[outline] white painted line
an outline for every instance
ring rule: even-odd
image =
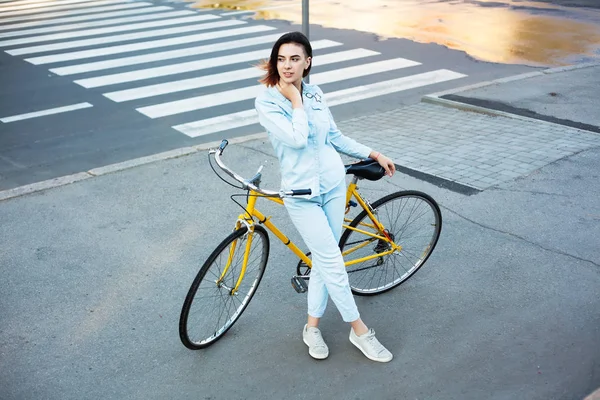
[[[241,10],[239,11],[227,12],[219,14],[222,16],[231,16],[235,15],[253,13],[257,11],[251,10]]]
[[[0,0],[0,4],[3,3],[12,3],[8,5],[10,6],[14,5],[31,4],[51,4],[53,3],[49,0],[44,1],[40,0]]]
[[[92,107],[92,104],[85,102],[72,105],[61,107],[44,110],[23,114],[0,118],[0,122],[7,123],[27,119],[49,115],[71,111],[86,108]]]
[[[315,60],[313,64],[313,68],[317,68],[321,65],[325,65],[352,60],[379,55],[381,53],[367,49],[357,48],[359,49],[354,49],[320,55]],[[342,71],[338,69],[337,71]]]
[[[27,4],[12,6],[8,6],[0,8],[1,12],[8,11],[21,10],[28,9],[41,8],[45,10],[54,6],[57,5],[73,4],[90,2],[90,0],[56,0],[51,2],[45,3],[41,3]],[[0,12],[0,17],[2,14]]]
[[[0,4],[3,3],[11,3],[10,5],[30,4],[37,3],[48,3],[48,1],[32,0],[17,0],[19,1],[11,0],[0,0]]]
[[[137,108],[137,111],[151,118],[156,118],[173,115],[185,112],[198,110],[215,106],[232,103],[249,99],[256,96],[261,89],[261,85],[254,85],[252,86],[199,96],[160,104]],[[339,68],[334,71],[317,74],[311,77],[311,82],[314,80],[321,84],[335,82],[379,72],[383,69],[380,62],[372,64],[372,69],[360,67]],[[361,49],[342,52],[331,56],[326,59],[327,63],[343,62],[353,56],[357,58],[361,56],[371,56],[379,53]],[[419,64],[408,60],[402,59],[394,67],[401,68]],[[321,63],[324,63],[326,57],[321,57]],[[386,70],[391,70],[390,65],[386,65]],[[389,62],[386,64],[393,64]]]
[[[204,95],[145,107],[137,108],[136,110],[152,119],[179,114],[185,112],[194,111],[216,106],[228,104],[253,98],[257,96],[262,88],[259,84],[252,86]]]
[[[439,70],[429,72],[357,87],[353,88],[341,90],[325,94],[328,106],[332,107],[374,97],[398,92],[419,87],[461,78],[467,76],[462,74],[447,70]],[[184,124],[173,126],[174,129],[183,133],[190,137],[198,137],[258,123],[258,117],[255,110],[251,109],[240,112],[196,121]],[[311,84],[313,81],[313,77],[311,77]]]
[[[88,28],[100,26],[111,25],[165,18],[165,14],[159,14],[156,12],[172,10],[172,7],[162,6],[157,7],[148,7],[142,10],[138,9],[132,10],[128,12],[105,13],[115,15],[123,18],[107,19],[100,21],[70,24],[64,24],[57,26],[17,30],[17,29],[4,33],[0,33],[0,38],[38,34]],[[145,12],[146,14],[133,17],[122,17],[124,15],[139,14]],[[193,14],[193,12],[188,12],[185,14]]]
[[[86,14],[87,13],[98,13],[102,12],[146,6],[152,4],[145,2],[132,3],[101,7],[96,7],[79,10],[55,12],[51,13],[44,13],[43,16],[37,15],[21,17],[5,18],[0,20],[3,23],[24,21],[31,20],[36,20],[35,22],[31,22],[32,26],[51,24],[56,20],[49,19],[41,20],[39,18],[49,18],[62,17],[72,15],[85,14],[85,15],[76,18],[91,18],[100,14]],[[1,30],[11,29],[12,25],[9,25],[0,27]],[[105,2],[108,4],[112,4],[114,2]]]
[[[24,60],[36,65],[52,63],[103,56],[149,49],[155,49],[168,46],[229,37],[273,30],[276,28],[263,25],[256,25],[247,27],[194,35],[122,45],[52,55],[29,58]],[[64,67],[67,74],[78,73],[87,68],[91,71],[104,69],[113,67],[111,63],[114,62],[114,67],[138,64],[137,60],[149,60],[140,62],[156,61],[153,56],[163,54],[167,56],[172,54],[177,55],[183,54],[186,49],[175,50],[149,54],[141,56],[134,56],[70,66]],[[219,51],[218,47],[222,45],[227,46],[226,44],[217,43],[211,45],[203,46],[211,49],[206,52],[215,51]],[[224,21],[225,26],[231,25],[230,21]],[[196,54],[191,51],[190,55]],[[118,64],[122,61],[122,65]]]
[[[419,62],[417,62],[401,58],[392,59],[350,67],[319,73],[311,77],[311,82],[318,85],[323,84],[349,79],[366,76],[373,74],[386,72],[409,67],[421,65]]]
[[[109,27],[59,33],[25,38],[0,41],[0,47],[12,46],[49,41],[75,38],[135,30],[198,22],[221,18],[217,16],[208,14],[210,15],[197,15],[181,18],[177,18],[133,24],[127,24],[120,26],[113,26]],[[163,13],[161,14],[163,18],[174,17],[183,15],[196,14],[192,11],[187,11],[183,10]]]
[[[28,0],[0,0],[0,10],[2,10],[6,8],[16,6],[20,6],[26,4],[34,4],[38,6],[51,5],[52,5],[52,1],[29,0]]]
[[[196,121],[173,126],[172,128],[190,137],[194,138],[241,127],[252,125],[258,122],[258,116],[255,109],[251,109],[244,111]]]
[[[87,88],[97,87],[135,81],[188,72],[217,67],[256,60],[269,57],[271,50],[270,48],[255,51],[230,55],[164,66],[113,74],[78,80],[73,82]],[[325,48],[342,45],[341,43],[325,40],[313,42],[312,45],[313,49],[318,48]]]
[[[255,67],[245,69],[232,71],[211,75],[177,81],[158,84],[107,93],[103,95],[116,102],[122,102],[178,92],[221,84],[258,77],[264,74],[264,72]]]
[[[16,15],[23,15],[36,14],[37,18],[43,18],[48,15],[42,14],[48,11],[72,10],[79,9],[83,9],[78,12],[85,12],[85,9],[96,6],[103,5],[119,3],[119,0],[105,0],[101,1],[86,3],[76,4],[60,6],[51,7],[50,10],[42,9],[22,10],[16,11],[4,12],[0,13],[0,20],[1,18],[3,23],[7,21],[2,18]]]
[[[158,84],[118,91],[103,94],[108,98],[116,102],[121,102],[156,96],[205,87],[259,77],[265,72],[255,67],[245,69],[230,71],[222,73],[177,81]],[[320,56],[318,65],[324,65],[377,55],[381,53],[363,49],[356,49]]]
[[[213,29],[245,24],[247,22],[235,20],[229,20],[210,23],[206,23],[181,27],[140,32],[73,41],[12,49],[5,52],[11,55],[19,55],[82,47],[133,40],[189,32]],[[182,43],[186,43],[185,39],[191,36],[183,36],[174,38],[164,39],[165,46],[170,45],[176,45]],[[140,48],[146,48],[147,44],[153,42],[146,42],[144,43],[136,43],[123,46],[123,48],[133,49]],[[102,53],[98,51],[99,49],[88,50],[90,57],[100,56]],[[211,35],[215,37],[226,36],[221,32],[212,32],[204,35]],[[132,50],[125,50],[119,52],[134,51]],[[201,36],[197,34],[195,37]]]
[[[67,23],[85,21],[97,19],[116,17],[121,17],[131,15],[156,12],[171,9],[171,7],[164,6],[154,7],[141,7],[145,4],[149,4],[150,3],[134,3],[126,4],[122,6],[118,6],[119,11],[100,13],[80,16],[51,19],[32,22],[26,22],[15,24],[0,26],[0,31],[16,29],[22,29],[34,27],[39,27],[45,25],[55,25]],[[132,9],[128,11],[122,11],[127,9]]]
[[[327,97],[328,104],[332,106],[362,100],[393,93],[438,83],[461,78],[468,76],[466,75],[443,69],[428,72],[377,83],[373,84],[355,87],[338,91],[333,93]]]
[[[248,46],[273,42],[279,38],[282,34],[276,34],[252,38],[218,43],[181,49],[160,52],[100,61],[74,65],[51,69],[50,71],[61,76],[101,70],[150,62],[166,60],[227,50]],[[36,65],[62,61],[72,60],[76,56],[72,53],[65,53],[57,55],[32,58],[24,60]],[[273,30],[276,28],[262,25],[248,27],[253,29],[244,28],[246,33],[253,33]]]

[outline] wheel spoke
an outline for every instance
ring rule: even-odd
[[[394,243],[402,248],[399,251],[373,259],[360,262],[348,267],[348,274],[352,291],[357,294],[374,294],[388,290],[404,282],[419,269],[432,252],[437,242],[441,228],[441,214],[435,201],[428,196],[419,192],[399,192],[385,197],[373,203],[372,207],[378,220],[392,236]],[[344,233],[340,242],[342,252],[373,239],[364,234],[347,228]],[[381,241],[374,240],[372,244],[364,246],[347,255],[345,261],[354,260],[371,256],[385,249]],[[364,210],[350,223],[349,227],[359,227],[365,223],[372,223]]]
[[[269,247],[267,232],[261,226],[255,226],[248,256],[248,261],[244,276],[235,294],[231,293],[237,284],[242,270],[247,241],[245,236],[246,228],[233,233],[220,244],[201,269],[191,287],[183,307],[180,319],[180,336],[184,345],[189,348],[196,349],[208,346],[220,338],[236,321],[248,305],[257,288],[264,273],[268,257]],[[235,242],[235,251],[231,255],[231,245]]]

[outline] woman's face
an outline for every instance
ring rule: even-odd
[[[294,84],[299,82],[302,80],[304,71],[310,65],[311,59],[310,57],[306,57],[303,46],[295,43],[287,43],[280,46],[278,54],[277,65],[277,69],[280,79],[289,84]]]

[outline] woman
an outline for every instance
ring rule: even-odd
[[[373,158],[381,164],[389,177],[395,173],[394,163],[388,158],[345,136],[339,131],[325,102],[323,93],[318,86],[304,83],[303,78],[311,71],[312,49],[308,39],[300,32],[283,34],[274,45],[269,59],[259,66],[266,71],[266,75],[259,81],[267,87],[256,97],[255,104],[261,125],[266,129],[280,163],[282,189],[312,189],[312,195],[284,199],[284,203],[292,221],[312,254],[313,267],[311,271],[308,288],[308,320],[303,330],[303,340],[309,348],[309,354],[315,359],[326,359],[329,352],[318,327],[319,320],[324,313],[329,294],[345,322],[351,323],[350,341],[371,360],[388,363],[393,355],[376,339],[374,331],[366,326],[360,317],[348,281],[348,277],[338,245],[345,212],[346,191],[345,168],[338,151],[357,158]]]

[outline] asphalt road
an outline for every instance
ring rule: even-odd
[[[57,11],[53,8],[41,14],[13,14],[33,11],[29,9],[1,12],[13,3],[0,3],[0,75],[3,81],[0,90],[0,161],[0,189],[8,189],[164,151],[228,137],[242,136],[263,131],[256,122],[227,128],[222,122],[210,126],[210,119],[253,110],[253,99],[238,91],[256,84],[256,78],[241,70],[253,67],[260,57],[229,61],[224,64],[215,59],[262,49],[268,51],[273,41],[232,49],[232,44],[302,28],[282,21],[256,21],[230,16],[220,17],[219,13],[192,10],[182,3],[168,3],[175,11],[188,10],[192,17],[210,13],[217,17],[213,21],[240,24],[184,33],[160,33],[167,29],[198,29],[202,23],[190,22],[158,27],[133,28],[131,23],[111,23],[107,28],[132,30],[119,33],[91,31],[105,26],[23,34],[16,31],[35,29],[67,29],[64,25],[42,19],[44,26],[10,28],[17,24],[37,23],[48,12],[70,13],[52,18],[97,18],[69,23],[84,24],[110,22],[110,18],[99,18],[87,8],[74,5],[67,10]],[[402,39],[379,41],[372,35],[355,31],[320,28],[311,28],[311,41],[328,40],[338,42],[334,47],[315,50],[314,80],[323,72],[320,85],[325,92],[334,94],[368,85],[359,99],[340,98],[342,103],[332,108],[335,118],[339,120],[418,102],[422,95],[429,93],[533,70],[525,66],[496,64],[477,61],[463,53],[433,44],[421,44]],[[83,103],[92,106],[67,112],[6,122],[6,118]],[[201,34],[224,34],[239,27],[252,30],[258,27],[269,30],[184,43],[184,37]],[[394,59],[408,60],[419,64],[378,71],[371,63],[386,63]],[[137,45],[153,41],[151,45],[137,50],[119,48],[119,53],[100,55],[107,47]],[[197,137],[191,137],[174,128],[192,122],[201,127],[193,130]],[[136,89],[134,97],[127,100],[115,100],[108,95]],[[332,54],[346,51],[352,53],[331,63],[319,62]],[[441,82],[418,77],[433,71],[442,71]],[[157,74],[141,79],[139,71],[163,67]],[[180,51],[176,59],[154,55],[164,51]],[[137,58],[132,65],[117,64],[127,57],[151,57],[145,59]],[[211,52],[193,55],[200,46],[214,46]],[[127,74],[118,84],[108,80],[110,75]],[[155,41],[170,39],[172,43],[158,48]],[[219,81],[215,76],[230,72],[229,80]],[[204,77],[205,83],[191,85],[189,80]],[[162,94],[152,94],[156,84],[162,84]],[[93,69],[89,63],[103,63],[103,69]],[[166,105],[166,114],[151,113]],[[155,35],[144,39],[140,36],[125,38],[125,35]],[[184,63],[188,69],[172,72],[172,68],[181,68]],[[367,56],[357,56],[357,51],[368,52]],[[67,67],[78,67],[77,71],[66,71]],[[187,86],[175,89],[183,80]],[[64,34],[61,38],[46,36]],[[185,106],[175,101],[188,101]],[[174,19],[164,17],[161,22]],[[393,87],[392,93],[383,93]]]
[[[580,400],[600,385],[600,297],[600,262],[597,249],[599,226],[597,171],[600,166],[600,152],[597,148],[560,161],[530,175],[473,196],[460,195],[400,174],[387,181],[361,184],[363,192],[371,200],[398,189],[417,189],[431,194],[441,205],[445,224],[437,248],[424,267],[405,284],[383,295],[356,299],[362,316],[396,357],[389,365],[370,362],[348,342],[348,328],[331,303],[320,326],[330,347],[330,358],[320,363],[310,358],[300,336],[306,313],[306,297],[295,292],[289,283],[298,260],[271,236],[271,254],[264,279],[245,313],[223,339],[204,351],[189,351],[178,341],[178,317],[184,297],[203,260],[229,232],[240,209],[227,196],[237,192],[219,180],[210,169],[204,153],[145,166],[2,202],[0,233],[4,247],[0,255],[0,384],[3,400],[100,398],[107,399],[261,399],[474,399]],[[264,150],[268,143],[257,141],[228,147],[224,160],[241,174],[264,162],[264,188],[278,187],[277,162]],[[269,203],[261,206],[295,242],[302,245],[283,209]]]

